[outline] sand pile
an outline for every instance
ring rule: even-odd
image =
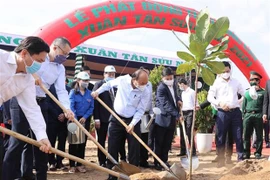
[[[270,180],[270,161],[264,160],[246,160],[239,163],[234,167],[223,177],[219,180],[250,180],[248,179],[257,180]]]
[[[149,173],[138,173],[130,176],[130,179],[133,180],[161,180],[161,179],[157,174],[152,172],[147,172]]]

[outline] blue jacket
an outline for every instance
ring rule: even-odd
[[[86,119],[87,119],[93,114],[94,106],[94,100],[92,96],[91,95],[91,91],[87,89],[86,90],[84,95],[83,96],[79,90],[72,89],[70,92],[69,97],[70,97],[71,109],[74,113],[76,117],[83,117]]]
[[[178,101],[181,101],[180,97],[177,95],[176,84],[173,85],[174,93],[175,94],[176,106],[173,99],[173,98],[169,89],[168,86],[162,82],[158,85],[156,95],[156,107],[160,108],[161,112],[161,114],[160,115],[156,115],[155,123],[160,126],[168,128],[169,126],[173,124],[173,126],[176,124],[176,122],[175,124],[176,119],[180,117],[179,110]],[[174,128],[176,127],[172,127],[170,128]],[[175,122],[170,122],[173,121]]]

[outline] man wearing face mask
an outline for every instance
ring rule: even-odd
[[[244,130],[243,128],[244,140],[244,158],[249,160],[250,156],[250,139],[253,132],[253,129],[255,129],[257,139],[256,142],[256,150],[254,154],[256,159],[260,159],[261,157],[263,142],[263,123],[266,121],[263,121],[262,116],[263,116],[262,112],[263,108],[263,101],[265,90],[263,89],[259,86],[260,80],[262,77],[260,74],[254,71],[250,71],[250,83],[251,87],[245,94],[242,106],[243,118],[243,124]]]
[[[156,107],[160,108],[162,114],[156,115],[155,124],[155,133],[154,150],[158,157],[165,163],[169,166],[168,162],[168,153],[170,149],[177,121],[180,120],[179,107],[181,106],[181,102],[180,97],[177,96],[177,90],[176,85],[174,82],[174,76],[173,72],[171,68],[164,68],[162,72],[162,82],[158,85],[156,95]],[[157,170],[162,170],[161,165],[155,159],[154,163]]]
[[[31,74],[32,74],[39,70],[42,62],[44,62],[47,54],[50,50],[48,45],[41,39],[37,37],[30,36],[21,41],[20,43],[13,52],[8,52],[1,50],[0,51],[0,106],[13,97],[15,97],[26,117],[25,120],[25,126],[21,126],[16,120],[18,120],[18,116],[12,115],[12,130],[21,133],[21,131],[28,131],[29,125],[34,132],[38,140],[42,145],[39,149],[48,153],[51,146],[46,133],[46,125],[39,106],[36,101],[35,94],[35,81]],[[8,156],[7,154],[10,149],[6,152],[3,167],[0,168],[2,175],[0,179],[6,180],[15,179],[21,177],[15,177],[17,174],[13,172],[19,172],[15,169],[17,161],[19,162],[23,147],[21,145],[16,151],[14,156]],[[9,145],[21,141],[10,136]],[[19,129],[16,129],[16,124],[19,124]],[[10,106],[11,110],[15,107],[14,106]],[[0,149],[0,155],[2,150]],[[2,136],[1,132],[0,136]]]
[[[183,113],[183,117],[185,122],[185,127],[189,142],[191,142],[191,132],[193,117],[193,113],[195,105],[194,103],[195,99],[195,91],[189,87],[186,80],[185,79],[181,79],[179,82],[179,86],[182,91],[181,96],[183,103],[182,109],[181,109]],[[181,145],[181,149],[180,156],[185,156],[186,154],[186,148],[184,139],[184,135],[182,129],[182,125],[180,125],[181,127],[181,139],[180,143]],[[196,156],[196,150],[195,143],[193,140],[193,156]],[[197,110],[200,109],[198,102],[198,99],[197,101],[196,108]]]
[[[65,69],[62,63],[65,62],[71,49],[71,46],[69,42],[66,38],[61,37],[54,40],[50,47],[50,53],[43,59],[44,63],[43,62],[39,70],[34,69],[41,80],[36,81],[36,100],[41,110],[46,124],[48,120],[48,105],[46,99],[46,95],[44,91],[39,87],[40,82],[45,86],[48,90],[52,84],[54,84],[58,98],[62,105],[68,110],[65,114],[66,118],[72,120],[74,117],[74,115],[70,109],[70,103],[68,93],[65,87]],[[4,168],[7,170],[5,174],[8,177],[12,177],[14,172],[9,170],[20,166],[16,165],[20,162],[18,160],[23,148],[25,143],[18,141],[11,141],[8,149],[5,156],[4,163]],[[28,128],[23,128],[28,126],[25,116],[28,115],[22,113],[20,105],[15,99],[10,105],[12,114],[17,117],[12,118],[13,122],[17,123],[12,124],[12,128],[16,131],[24,135],[28,135],[29,133]],[[36,171],[36,178],[39,180],[47,179],[48,161],[48,155],[39,151],[34,147],[34,151]],[[22,174],[30,174],[32,170],[33,163],[29,157],[23,164],[29,172],[22,172]],[[42,117],[42,119],[35,117],[38,121],[44,121]],[[12,164],[8,163],[11,161],[15,162]],[[35,73],[33,70],[32,69],[31,73]],[[47,131],[51,131],[48,128]],[[11,180],[12,178],[6,178]]]
[[[222,62],[225,66],[224,73],[221,74],[215,81],[208,92],[207,100],[215,106],[218,110],[216,119],[217,137],[216,145],[217,147],[217,167],[220,168],[225,166],[225,145],[227,133],[231,128],[233,135],[234,140],[236,143],[236,148],[238,156],[238,161],[243,160],[243,142],[242,135],[243,129],[242,118],[242,114],[240,110],[240,105],[238,99],[238,92],[242,97],[244,94],[244,90],[239,82],[235,79],[231,78],[231,65],[227,62]]]
[[[95,100],[94,109],[94,114],[95,126],[97,133],[98,137],[98,141],[104,148],[108,129],[110,115],[111,115],[108,110],[101,105],[97,100]],[[105,83],[115,79],[115,75],[116,71],[114,66],[110,65],[104,68],[104,79],[95,83],[93,90],[94,91],[98,89],[100,87]],[[116,92],[116,88],[113,88],[108,91],[102,92],[99,96],[102,101],[112,109],[113,109],[113,104]],[[99,163],[101,166],[106,167],[106,156],[98,148],[98,157]]]
[[[105,83],[91,95],[95,98],[100,94],[113,88],[114,87],[118,87],[117,91],[113,106],[115,111],[119,116],[128,126],[127,130],[121,125],[115,117],[112,117],[110,121],[108,130],[109,132],[108,147],[108,151],[114,159],[118,160],[118,154],[120,150],[127,137],[128,143],[128,157],[129,163],[138,166],[140,157],[140,147],[139,142],[130,134],[133,130],[136,134],[140,135],[140,120],[144,113],[149,100],[149,93],[146,87],[148,80],[148,75],[145,69],[139,69],[133,73],[131,77],[130,75],[121,76]],[[108,161],[107,166],[108,168],[112,168],[113,164]],[[117,179],[117,178],[109,175],[109,179]]]

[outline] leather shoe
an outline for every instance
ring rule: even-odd
[[[140,163],[140,167],[147,168],[149,168],[150,167],[148,163],[149,162],[143,162],[145,163]]]
[[[49,168],[50,171],[56,171],[57,170],[55,165],[53,164],[51,164]]]
[[[163,171],[161,170],[163,169],[160,164],[155,164],[154,168],[159,171]]]
[[[184,152],[179,153],[181,154],[177,154],[178,158],[180,156],[186,156],[186,153]]]

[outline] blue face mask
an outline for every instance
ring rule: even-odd
[[[41,67],[41,63],[38,62],[33,60],[31,56],[30,55],[29,53],[29,55],[31,59],[33,62],[31,66],[27,66],[25,62],[25,67],[26,65],[25,69],[26,67],[26,72],[32,74],[36,73]]]
[[[107,82],[115,79],[116,78],[108,77],[106,78],[105,79],[106,83]]]
[[[62,55],[56,55],[56,58],[55,56],[54,62],[60,64],[64,63],[67,59],[66,60],[66,56]]]

